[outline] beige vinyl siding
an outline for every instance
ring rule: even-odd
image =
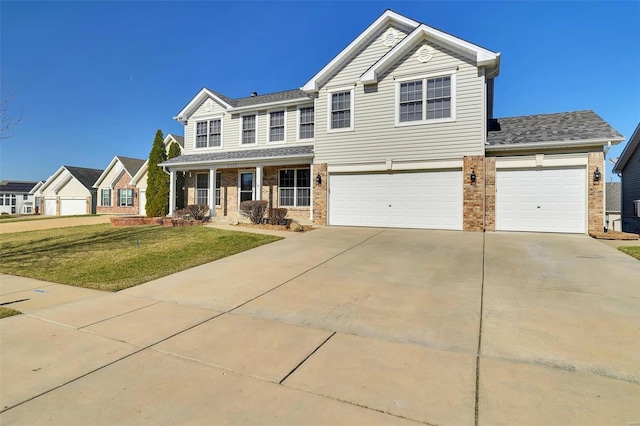
[[[623,219],[623,231],[637,233],[640,229],[640,218],[635,217],[633,201],[640,199],[640,147],[637,147],[635,151],[626,164],[623,170],[622,181],[622,200],[621,211]]]
[[[221,105],[214,101],[213,104],[213,108],[211,111],[207,111],[204,105],[206,101],[203,101],[193,114],[188,118],[188,122],[185,127],[184,138],[184,154],[189,154],[214,151],[220,151],[220,148],[201,148],[195,149],[195,131],[197,122],[222,116],[222,127],[223,125],[222,144],[224,150],[229,142],[233,144],[234,140],[230,138],[229,129],[226,127],[230,126],[230,116]],[[237,145],[237,134],[235,137],[235,142]]]
[[[137,188],[142,189],[146,189],[147,187],[147,181],[148,173],[145,173],[139,180],[136,186]]]
[[[66,197],[85,197],[90,195],[90,192],[77,180],[73,178],[62,187],[57,195],[54,191],[60,183],[66,180],[69,175],[68,171],[64,171],[46,188],[42,195],[44,197],[53,197],[57,196]]]
[[[482,155],[484,151],[485,89],[485,78],[472,62],[461,55],[427,41],[419,42],[393,67],[379,78],[379,84],[365,87],[359,84],[354,88],[355,106],[354,131],[327,133],[328,88],[339,85],[333,82],[345,82],[355,74],[349,65],[343,69],[349,72],[348,79],[339,74],[320,90],[316,106],[316,135],[315,162],[334,164],[374,162],[389,160],[402,161],[459,158],[465,155]],[[443,123],[424,123],[396,127],[396,82],[394,78],[403,79],[414,76],[418,78],[427,74],[444,70],[456,71],[456,121]],[[433,57],[427,64],[415,60],[416,51],[426,43],[433,49]],[[358,60],[361,65],[360,74],[366,71],[375,61],[371,55],[369,63]],[[373,44],[382,44],[378,39]],[[369,52],[365,48],[363,55]]]
[[[101,189],[111,188],[111,185],[114,180],[122,171],[122,166],[120,163],[116,163],[108,173],[104,179],[102,181],[98,189],[98,193]]]

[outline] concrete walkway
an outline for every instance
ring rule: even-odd
[[[640,417],[640,262],[585,236],[502,233],[476,233],[328,227],[287,239],[113,294],[100,292],[0,321],[0,424],[405,424],[634,424]],[[34,289],[5,284],[0,276],[9,296]]]

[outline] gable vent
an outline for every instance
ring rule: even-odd
[[[433,56],[433,51],[429,46],[425,45],[423,46],[417,51],[416,58],[419,62],[424,63],[425,63],[431,60]]]
[[[383,44],[388,47],[392,47],[398,42],[399,38],[399,36],[398,31],[393,28],[389,28],[384,34],[382,40],[383,38]]]

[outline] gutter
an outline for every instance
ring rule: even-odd
[[[623,139],[595,139],[591,140],[563,141],[527,143],[488,145],[484,148],[488,151],[516,151],[529,150],[537,148],[566,148],[589,147],[593,147],[612,144],[612,142],[616,144],[622,142]]]
[[[255,162],[276,161],[283,159],[291,160],[292,159],[306,159],[313,158],[314,154],[310,153],[311,154],[299,155],[282,156],[274,157],[260,157],[248,158],[230,159],[203,161],[188,162],[174,163],[163,163],[159,164],[163,167],[186,166],[190,166],[209,165],[214,164],[237,163]]]

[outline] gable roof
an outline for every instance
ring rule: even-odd
[[[176,134],[169,133],[165,138],[164,142],[165,146],[172,140],[176,142],[181,148],[184,148],[184,140],[183,136],[176,135]]]
[[[606,203],[605,212],[621,212],[621,182],[611,182],[606,184],[605,191]]]
[[[103,172],[103,170],[86,168],[71,166],[63,166],[66,170],[86,188],[91,191],[93,189],[93,185]]]
[[[133,177],[145,163],[145,160],[138,159],[121,156],[115,156],[106,168],[101,172],[100,176],[96,179],[92,185],[93,188],[97,188],[102,182],[106,177],[115,165],[119,162],[123,168],[123,172],[126,172],[131,177]]]
[[[495,149],[524,148],[541,145],[552,147],[593,145],[594,146],[606,144],[607,142],[618,143],[625,138],[594,112],[590,110],[500,118],[489,120],[487,138],[487,150]]]
[[[626,146],[615,165],[613,169],[613,173],[622,173],[627,163],[634,153],[640,144],[640,122],[634,132],[632,136],[629,140]]]
[[[442,31],[424,24],[421,24],[406,37],[389,51],[373,65],[360,77],[360,81],[364,84],[370,84],[377,83],[379,76],[399,60],[413,47],[421,40],[425,37],[434,41],[441,45],[458,51],[475,61],[478,66],[486,66],[490,68],[491,77],[496,77],[499,71],[500,57],[500,53],[494,52]]]
[[[326,65],[307,82],[301,89],[310,92],[317,91],[322,82],[332,75],[346,63],[348,63],[370,40],[377,32],[385,28],[392,23],[407,28],[410,32],[419,26],[419,22],[413,20],[388,9],[368,27],[354,40]]]
[[[299,89],[294,89],[247,97],[233,99],[207,88],[203,88],[174,118],[183,123],[208,97],[217,102],[229,112],[235,112],[245,110],[254,109],[259,106],[264,107],[294,103],[312,98],[306,93]]]
[[[300,157],[309,158],[313,157],[313,145],[305,145],[303,146],[298,146],[244,150],[225,152],[219,152],[183,155],[166,161],[160,164],[162,166],[174,166],[178,165],[223,162],[227,162],[230,160],[243,160],[247,161],[272,159],[279,158],[298,158]]]
[[[36,181],[14,181],[2,180],[0,183],[0,192],[23,193],[28,193],[40,182]]]

